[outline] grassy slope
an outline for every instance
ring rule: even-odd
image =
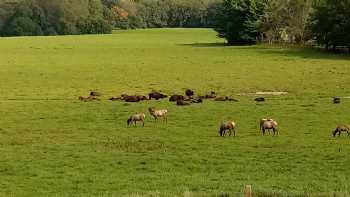
[[[306,50],[290,50],[260,46],[244,47],[223,47],[213,31],[202,29],[187,30],[179,29],[119,31],[112,35],[17,38],[0,38],[0,148],[1,152],[0,165],[0,195],[46,196],[50,195],[69,196],[138,194],[149,195],[206,195],[241,192],[244,184],[253,184],[255,191],[286,193],[312,193],[349,192],[350,159],[348,155],[350,148],[350,140],[344,137],[332,139],[329,133],[337,123],[350,122],[350,101],[345,99],[341,105],[331,105],[331,96],[350,96],[350,62],[348,57],[330,55]],[[117,95],[123,93],[146,93],[153,89],[161,90],[167,93],[182,93],[185,88],[192,88],[201,93],[214,90],[222,94],[233,95],[241,101],[237,103],[216,103],[208,101],[204,104],[181,108],[171,105],[167,101],[132,104],[104,101],[93,103],[79,103],[76,96],[86,94],[90,90],[97,89],[109,95]],[[127,128],[124,121],[132,112],[145,111],[149,106],[166,107],[170,110],[169,125],[154,124],[148,116],[145,128]],[[269,115],[280,122],[281,137],[260,136],[258,132],[257,119]],[[238,122],[238,137],[224,139],[217,137],[218,122],[230,118]],[[256,91],[288,91],[290,95],[268,98],[268,102],[258,105],[252,102],[252,96],[235,96]]]

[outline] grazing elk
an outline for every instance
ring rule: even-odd
[[[225,121],[227,122],[223,122],[221,123],[219,132],[220,136],[224,137],[226,134],[227,129],[229,132],[229,136],[231,136],[233,130],[234,134],[235,137],[236,135],[236,123],[233,121]]]
[[[127,125],[130,126],[134,121],[134,125],[137,126],[137,122],[142,122],[142,126],[144,126],[144,122],[145,118],[146,117],[144,113],[138,113],[136,114],[135,114],[129,117],[127,121]]]
[[[152,107],[148,109],[151,115],[154,117],[155,121],[156,121],[160,118],[162,118],[164,122],[167,122],[167,118],[168,110],[164,109],[156,110],[156,109]]]
[[[277,133],[278,136],[279,133],[278,128],[278,124],[275,120],[271,119],[265,119],[265,118],[260,120],[260,129],[262,132],[264,136],[266,131],[270,132],[271,129],[273,132],[274,137]]]
[[[332,133],[334,138],[335,136],[336,138],[337,133],[339,137],[340,136],[342,132],[346,132],[350,138],[350,125],[338,125],[334,131]]]

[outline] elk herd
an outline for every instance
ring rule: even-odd
[[[204,96],[200,96],[194,97],[194,92],[189,89],[185,91],[185,95],[173,95],[169,97],[169,102],[176,102],[176,105],[182,106],[186,105],[190,105],[193,103],[202,103],[204,99],[211,99],[214,101],[231,101],[238,102],[238,100],[231,98],[227,96],[217,96],[215,92],[211,92]],[[140,95],[131,95],[123,94],[117,97],[112,97],[108,100],[114,101],[137,102],[154,99],[157,100],[168,98],[168,96],[159,92],[152,91],[148,96]],[[259,127],[262,135],[269,134],[273,131],[273,136],[279,135],[278,123],[274,119],[268,118],[262,118],[259,122]],[[229,120],[221,123],[219,129],[219,135],[222,137],[229,136],[233,135],[236,136],[236,128],[237,124],[233,120]],[[153,117],[155,122],[160,120],[167,124],[168,109],[157,109],[153,107],[148,108],[149,114]],[[144,127],[145,123],[146,113],[137,113],[130,116],[127,120],[127,126],[133,126],[131,125],[137,126],[137,122],[140,122]],[[343,133],[347,133],[350,138],[350,125],[338,125],[332,133],[333,137],[339,136]],[[99,98],[102,94],[98,92],[93,91],[87,96],[78,96],[79,100],[86,102],[100,100]],[[265,101],[265,98],[260,97],[260,98],[253,99],[257,102],[261,102]]]

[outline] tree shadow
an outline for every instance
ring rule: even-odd
[[[177,44],[180,46],[198,47],[205,47],[203,48],[212,47],[228,47],[230,46],[225,43],[192,43],[190,44]]]
[[[276,46],[263,44],[253,45],[229,45],[223,42],[218,42],[216,43],[201,43],[181,44],[177,44],[180,46],[197,47],[202,48],[221,48],[223,47],[234,50],[251,50],[255,52],[267,55],[272,55],[286,57],[296,57],[308,59],[320,59],[341,60],[350,60],[350,56],[349,53],[334,53],[327,51],[323,49],[316,48],[300,47],[289,46],[285,47],[281,46]]]
[[[317,59],[338,60],[350,60],[350,56],[349,53],[334,53],[320,49],[314,48],[304,48],[300,47],[290,48],[282,48],[268,47],[264,47],[264,50],[255,50],[259,53],[267,55],[272,55],[284,57],[296,57],[306,59]]]

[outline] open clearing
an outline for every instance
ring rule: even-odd
[[[284,195],[330,195],[334,192],[350,195],[350,139],[344,136],[335,139],[331,137],[331,132],[338,123],[350,123],[350,100],[344,99],[340,105],[332,104],[332,96],[347,97],[350,93],[350,57],[326,54],[311,50],[271,48],[265,46],[225,47],[212,30],[204,29],[154,29],[148,30],[119,31],[111,35],[0,38],[0,176],[0,196],[113,196],[128,195],[157,196],[210,196],[241,193],[245,184],[252,184],[254,192],[273,193]],[[220,95],[232,96],[240,101],[219,103],[210,101],[201,104],[184,107],[178,107],[166,100],[131,104],[107,101],[108,96],[123,94],[145,94],[154,89],[170,94],[182,94],[189,87],[202,94],[215,90]],[[169,109],[169,125],[155,124],[147,113],[145,128],[126,128],[126,118],[136,112],[146,112],[149,106]],[[262,136],[258,130],[258,120],[262,117],[272,117],[280,123],[280,137]],[[218,129],[220,121],[233,118],[238,124],[237,137],[225,138],[218,137]],[[98,90],[104,93],[103,101],[85,103],[77,101],[78,96],[87,94],[91,90]],[[254,103],[252,92],[289,92],[284,95],[265,95],[267,100],[263,103]]]

